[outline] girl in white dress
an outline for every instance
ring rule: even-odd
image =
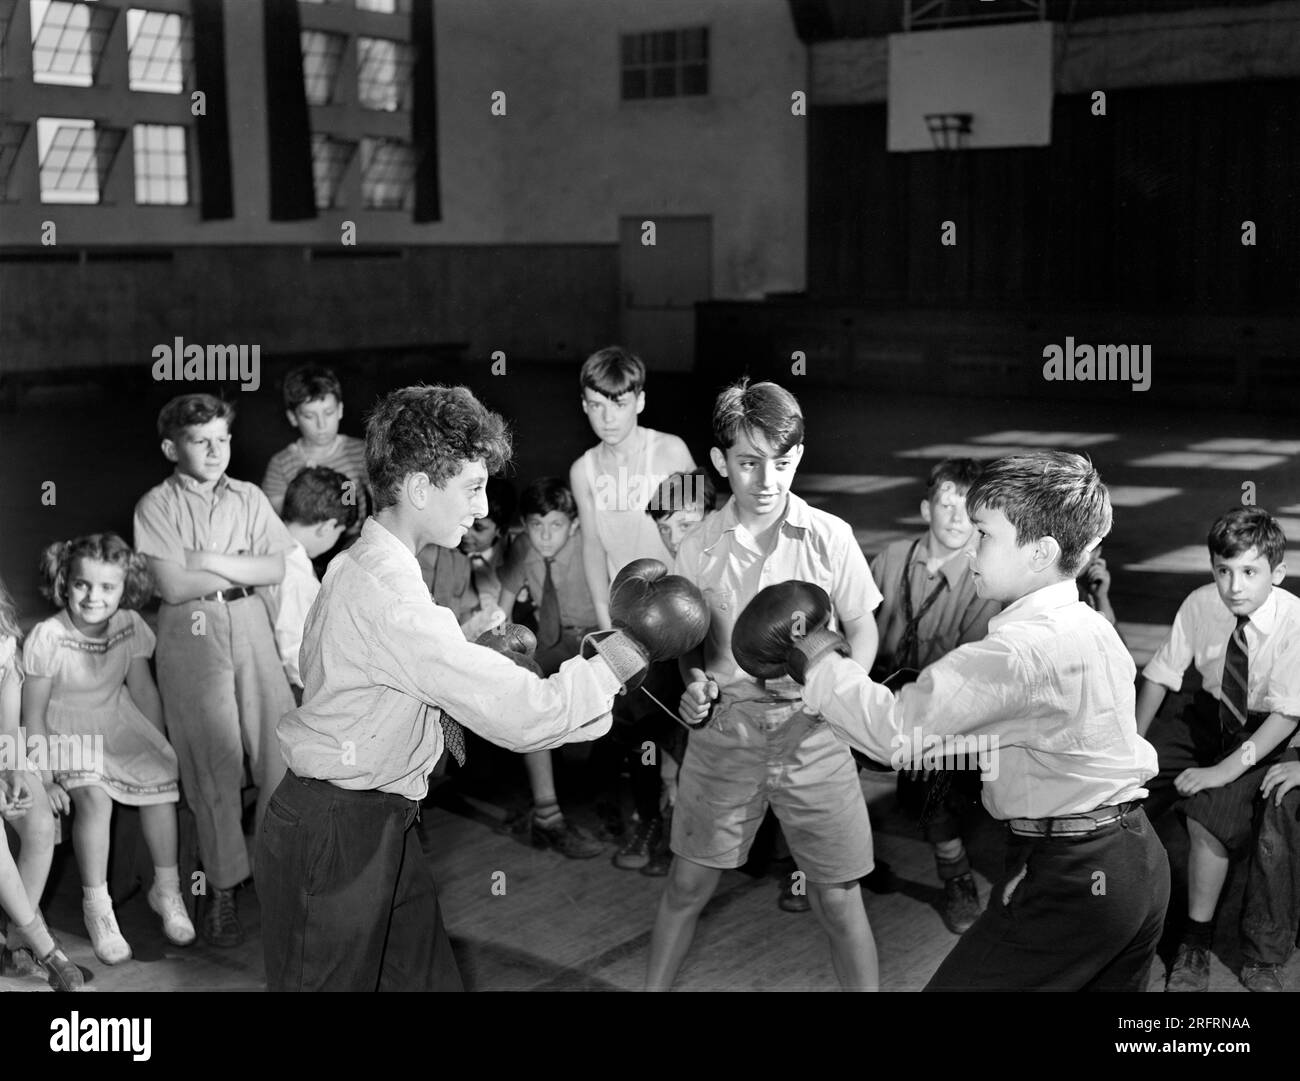
[[[175,945],[189,945],[196,936],[180,895],[177,861],[178,764],[164,733],[160,698],[149,667],[156,636],[133,608],[149,598],[152,588],[146,564],[117,534],[103,533],[49,546],[41,559],[46,594],[62,611],[34,627],[24,646],[23,717],[30,737],[53,737],[44,783],[52,806],[61,813],[75,808],[72,839],[83,886],[83,916],[97,957],[107,965],[129,960],[132,952],[118,927],[106,884],[113,802],[140,807],[141,827],[154,864],[155,879],[147,903],[161,918],[165,936]]]

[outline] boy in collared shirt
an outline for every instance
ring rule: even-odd
[[[1275,519],[1260,507],[1238,507],[1214,522],[1207,539],[1215,581],[1192,592],[1180,607],[1168,638],[1144,669],[1137,707],[1139,731],[1148,730],[1159,757],[1160,773],[1151,790],[1162,809],[1182,795],[1190,839],[1188,926],[1168,977],[1168,991],[1194,991],[1208,988],[1212,922],[1233,852],[1247,848],[1254,840],[1253,822],[1262,776],[1280,759],[1300,717],[1300,598],[1278,587],[1285,576],[1285,536]],[[1193,663],[1201,674],[1203,687],[1180,717],[1153,721],[1168,691],[1179,691],[1185,670]]]
[[[348,477],[324,466],[301,470],[291,481],[285,494],[282,519],[295,544],[286,554],[286,571],[284,581],[268,591],[273,616],[277,646],[297,704],[301,704],[303,686],[298,657],[308,612],[319,593],[320,585],[311,561],[332,549],[357,516],[356,504],[348,499]]]
[[[453,549],[486,508],[485,481],[507,461],[511,447],[504,423],[462,387],[410,387],[390,393],[375,406],[367,428],[367,464],[377,508],[354,545],[332,562],[308,621],[301,655],[305,704],[283,716],[277,733],[290,771],[272,798],[260,841],[258,866],[267,980],[271,990],[460,989],[460,976],[447,939],[432,875],[415,829],[430,774],[445,749],[462,758],[464,732],[453,716],[485,738],[519,752],[597,738],[608,730],[610,703],[646,668],[620,631],[596,645],[600,657],[570,660],[544,681],[502,654],[466,641],[452,613],[435,604],[423,582],[415,553],[432,542]]]
[[[286,554],[295,543],[258,486],[227,477],[234,406],[204,393],[173,398],[159,413],[158,428],[164,457],[176,464],[174,473],[139,499],[134,516],[134,547],[148,559],[161,601],[155,659],[168,736],[177,754],[185,797],[195,816],[199,851],[206,875],[207,908],[200,928],[207,942],[230,948],[244,941],[234,891],[252,873],[241,821],[245,747],[253,780],[258,787],[257,823],[284,768],[273,732],[280,715],[293,707],[293,697],[279,659],[268,609],[254,591],[283,581]]]
[[[670,835],[674,857],[651,939],[647,989],[667,990],[681,965],[698,921],[724,870],[742,866],[768,806],[774,810],[800,871],[805,875],[812,908],[829,939],[836,977],[845,989],[875,989],[878,961],[858,882],[873,869],[871,830],[857,769],[848,747],[804,704],[799,688],[788,679],[757,681],[739,669],[730,647],[733,622],[750,598],[769,583],[804,577],[822,583],[832,598],[836,617],[857,654],[869,666],[876,653],[877,633],[872,613],[881,598],[849,524],[809,505],[789,490],[803,452],[804,418],[795,397],[776,384],[740,382],[721,393],[714,406],[712,463],[730,483],[733,498],[682,539],[673,570],[699,586],[710,606],[711,626],[701,650],[679,662],[686,685],[678,713],[688,724],[708,723],[689,735]]]
[[[1005,603],[982,641],[962,645],[922,671],[917,681],[893,693],[872,681],[859,662],[841,655],[846,643],[808,618],[804,635],[791,622],[791,606],[809,607],[811,589],[795,582],[761,595],[737,625],[732,642],[762,663],[780,663],[803,684],[804,699],[844,738],[872,757],[915,764],[917,757],[976,742],[985,769],[982,798],[991,815],[1010,824],[1005,871],[985,911],[957,943],[927,985],[927,990],[1145,990],[1170,893],[1166,854],[1137,801],[1146,794],[1142,784],[1156,773],[1155,750],[1136,732],[1133,661],[1108,622],[1079,599],[1075,576],[1112,524],[1108,493],[1090,462],[1074,454],[1046,450],[991,462],[966,496],[979,538],[973,568],[979,596]]]
[[[500,608],[510,614],[517,596],[526,587],[535,607],[538,643],[534,658],[546,676],[558,671],[563,662],[578,654],[583,635],[596,627],[597,618],[583,567],[576,504],[568,487],[560,478],[546,477],[533,481],[522,493],[520,507],[526,531],[512,548],[501,576]],[[551,750],[540,750],[524,755],[533,801],[529,824],[531,841],[538,848],[554,848],[567,858],[584,859],[598,856],[604,847],[594,836],[566,819],[558,803]]]
[[[990,618],[1000,610],[998,602],[978,596],[971,570],[974,528],[966,511],[966,493],[978,477],[981,465],[971,458],[942,460],[930,470],[921,512],[928,529],[921,535],[889,544],[871,563],[872,575],[885,597],[875,616],[881,640],[872,678],[885,679],[898,669],[922,669],[961,644],[984,638]],[[942,916],[952,933],[963,934],[980,915],[980,899],[959,829],[962,809],[979,797],[979,772],[974,762],[945,761],[941,773],[927,772],[920,781],[909,781],[907,773],[899,776],[900,789],[915,783],[917,799],[930,811],[922,814],[922,833],[934,852],[938,874],[945,891]]]

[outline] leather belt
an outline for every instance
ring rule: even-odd
[[[1033,819],[1025,818],[1008,820],[1008,826],[1012,833],[1023,836],[1047,836],[1088,834],[1119,820],[1139,807],[1139,803],[1134,801],[1116,805],[1106,805],[1081,814],[1050,818]]]
[[[255,587],[236,587],[231,589],[221,590],[196,598],[203,601],[213,601],[227,603],[255,594]]]

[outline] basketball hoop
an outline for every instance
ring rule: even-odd
[[[925,115],[925,120],[936,150],[947,151],[955,151],[965,149],[966,138],[971,132],[972,113],[933,113]]]

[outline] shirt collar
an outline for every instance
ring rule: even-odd
[[[811,509],[809,504],[793,492],[789,492],[785,513],[780,522],[781,531],[795,530],[802,533],[811,527]],[[734,532],[739,523],[735,497],[731,496],[719,513],[718,536],[712,543],[705,546],[705,550],[711,549],[725,534]]]
[[[364,523],[357,544],[366,543],[375,546],[392,555],[409,563],[409,569],[423,580],[419,562],[415,554],[373,516],[369,516]]]
[[[172,479],[178,486],[189,492],[202,495],[201,485],[199,481],[193,477],[182,472],[178,467],[173,472]],[[214,484],[211,493],[214,498],[220,497],[230,486],[230,479],[227,474],[223,473]]]
[[[1266,635],[1272,632],[1276,624],[1278,616],[1278,606],[1276,592],[1276,588],[1271,588],[1267,600],[1249,616],[1249,620],[1251,625],[1262,634]]]
[[[1045,612],[1065,607],[1071,604],[1079,604],[1078,588],[1074,580],[1064,580],[1038,589],[1012,603],[1001,612],[990,619],[988,627],[990,633],[1009,623],[1027,621]]]
[[[940,572],[946,580],[950,589],[956,589],[969,563],[970,553],[973,549],[973,544],[969,542],[963,550],[951,554],[941,566]],[[912,563],[927,564],[932,555],[932,535],[927,528],[912,557]]]

